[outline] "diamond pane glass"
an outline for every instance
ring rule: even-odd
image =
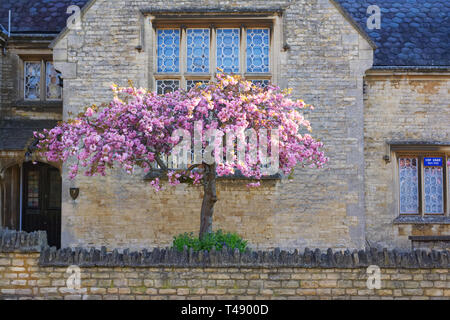
[[[27,206],[30,208],[38,208],[39,206],[39,172],[37,171],[29,171],[28,174],[28,180],[27,201]]]
[[[166,72],[170,73],[179,72],[179,64],[180,42],[180,29],[158,29],[157,32],[157,56],[158,72]]]
[[[257,79],[259,80],[249,80],[255,85],[257,85],[262,87],[263,88],[267,87],[269,84],[269,80]]]
[[[187,72],[196,73],[209,73],[209,61],[210,39],[210,29],[187,29]]]
[[[179,89],[180,85],[180,84],[179,80],[158,80],[156,81],[157,89],[157,93],[160,94],[164,94],[168,93],[173,92]]]
[[[41,62],[25,62],[24,71],[25,75],[24,84],[24,91],[25,99],[35,100],[40,98],[40,86],[41,66]]]
[[[229,29],[217,29],[217,67],[221,69],[226,73],[235,73],[239,72],[239,39],[240,29],[236,28]]]
[[[186,85],[186,90],[188,91],[193,88],[194,88],[198,83],[200,87],[204,87],[210,82],[207,80],[187,80]]]
[[[55,70],[54,66],[52,62],[47,62],[46,65],[46,83],[47,99],[56,100],[58,100],[62,98],[62,89],[60,85],[60,83],[59,76],[62,74]]]
[[[418,171],[418,158],[399,158],[400,200],[400,213],[419,213]]]
[[[424,167],[424,189],[425,209],[425,213],[436,214],[443,213],[444,210],[443,205],[443,167]]]
[[[255,29],[247,29],[247,48],[246,52],[247,56],[247,73],[265,73],[269,72],[269,29]]]

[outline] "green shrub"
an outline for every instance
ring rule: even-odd
[[[240,236],[235,233],[225,233],[221,230],[210,233],[206,235],[201,239],[194,237],[192,232],[190,233],[185,233],[174,237],[173,243],[173,247],[179,251],[183,251],[184,246],[187,246],[188,250],[192,247],[194,251],[198,251],[205,250],[210,251],[214,246],[217,251],[220,251],[225,246],[234,250],[236,247],[242,254],[247,248],[247,241],[243,240]]]

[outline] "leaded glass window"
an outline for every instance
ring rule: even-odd
[[[192,73],[209,73],[209,62],[210,40],[210,29],[187,29],[187,72]]]
[[[25,76],[24,83],[24,95],[25,99],[36,100],[40,99],[40,91],[41,69],[41,62],[25,62],[24,67],[24,72]]]
[[[257,85],[262,87],[263,88],[267,87],[269,84],[269,80],[262,80],[259,79],[255,80],[249,80],[255,85]]]
[[[28,178],[27,203],[28,208],[38,208],[39,206],[39,172],[37,171],[29,171],[28,174]]]
[[[186,86],[186,90],[188,91],[193,88],[198,84],[199,86],[203,87],[207,85],[209,81],[201,80],[187,80]]]
[[[157,32],[157,46],[158,56],[157,60],[158,66],[158,72],[176,73],[180,71],[179,65],[180,45],[180,29],[158,29]]]
[[[157,93],[160,94],[164,94],[175,91],[180,88],[180,81],[178,80],[157,80]]]
[[[443,167],[424,167],[424,190],[425,212],[427,214],[439,214],[444,212],[443,199],[444,194],[443,193],[444,190],[443,185]]]
[[[252,73],[265,73],[269,72],[269,29],[260,29],[252,28],[247,30],[247,72]]]
[[[55,70],[54,66],[52,62],[47,62],[46,65],[46,89],[47,99],[54,100],[58,100],[62,98],[62,87],[60,86],[60,82],[59,78],[61,74]]]
[[[156,56],[154,60],[153,84],[157,93],[165,93],[179,88],[190,90],[198,82],[205,84],[214,81],[214,74],[220,70],[226,73],[239,74],[255,84],[265,87],[273,81],[271,73],[271,23],[264,21],[259,25],[252,21],[252,27],[245,27],[246,21],[239,22],[231,21],[219,21],[215,26],[196,22],[186,26],[180,22],[169,23],[165,22],[159,25],[168,27],[155,28],[155,36]]]
[[[400,213],[415,213],[415,214],[419,213],[419,198],[418,165],[418,158],[407,158],[400,158],[399,161],[400,188]]]
[[[62,95],[61,74],[55,68],[53,62],[49,61],[25,61],[23,65],[24,69],[24,81],[23,88],[24,98],[27,100],[38,100],[42,101],[47,100],[62,100]]]
[[[239,58],[240,42],[240,28],[231,28],[227,29],[221,28],[217,30],[217,67],[222,70],[226,73],[239,73],[239,66],[240,62]]]
[[[425,151],[417,151],[416,154],[409,152],[399,152],[398,161],[399,183],[399,214],[410,214],[426,216],[429,215],[441,215],[450,214],[448,199],[450,195],[448,191],[450,175],[447,172],[448,168],[447,164],[450,160],[450,156],[444,152],[440,154],[430,154]]]

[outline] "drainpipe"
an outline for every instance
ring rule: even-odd
[[[19,230],[22,231],[22,221],[23,195],[23,162],[22,165],[20,167],[20,198],[19,210],[20,215]]]

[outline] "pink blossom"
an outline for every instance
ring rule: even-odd
[[[133,173],[135,167],[141,167],[146,173],[155,167],[156,158],[164,159],[171,154],[174,147],[179,143],[180,139],[172,137],[173,132],[178,129],[186,130],[193,135],[195,121],[202,121],[204,130],[211,129],[230,130],[234,132],[251,128],[258,132],[262,129],[268,130],[279,129],[279,167],[282,173],[289,174],[298,164],[321,168],[328,161],[322,150],[323,144],[312,137],[309,133],[312,129],[310,122],[300,112],[308,106],[301,100],[295,100],[289,92],[273,85],[264,88],[254,85],[238,76],[218,74],[214,83],[204,87],[197,86],[189,91],[180,90],[162,95],[131,87],[112,86],[114,97],[109,104],[98,108],[93,106],[86,109],[85,113],[75,118],[61,123],[53,129],[34,134],[39,140],[38,151],[50,161],[66,161],[72,157],[78,164],[70,169],[69,175],[72,179],[78,174],[79,166],[86,168],[84,174],[89,176],[106,174],[106,168],[121,167],[129,173]],[[250,146],[246,150],[245,161],[239,161],[234,155],[234,161],[223,163],[218,154],[215,154],[217,176],[233,175],[237,170],[246,177],[259,180],[264,174],[261,168],[262,160],[260,156],[254,157],[249,154]],[[204,178],[202,168],[197,171],[177,171],[169,170],[166,174],[170,185],[176,185],[185,181],[200,184]],[[221,139],[217,139],[215,147],[226,155],[226,146],[220,146]],[[155,179],[151,183],[155,190],[161,190],[159,179]],[[250,188],[259,186],[259,182],[249,184]],[[269,146],[267,152],[268,156],[272,155],[272,150]],[[269,134],[268,141],[270,146],[271,138]]]

